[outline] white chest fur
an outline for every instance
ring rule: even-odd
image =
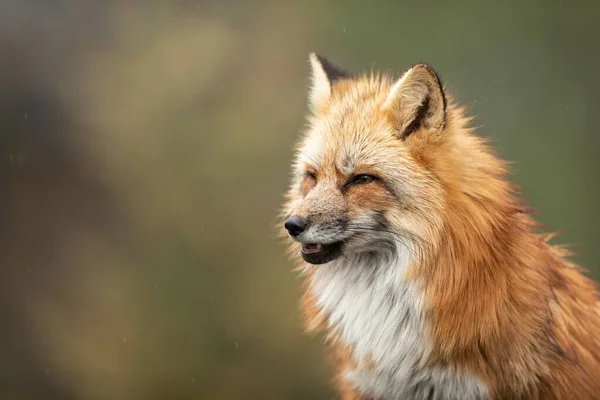
[[[449,368],[423,366],[432,347],[424,325],[424,300],[416,283],[403,279],[410,260],[407,253],[399,255],[394,262],[387,262],[380,265],[368,265],[341,259],[317,268],[313,276],[312,289],[319,308],[329,316],[328,325],[336,332],[351,351],[358,367],[344,371],[346,380],[364,395],[378,400],[407,399],[447,399],[476,400],[489,398],[485,385],[475,377],[457,373]]]

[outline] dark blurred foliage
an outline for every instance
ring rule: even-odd
[[[459,102],[466,104],[501,155],[513,161],[514,178],[547,230],[562,232],[556,242],[571,244],[576,261],[600,278],[600,241],[599,135],[594,113],[600,108],[600,54],[598,50],[600,3],[593,1],[422,2],[416,1],[346,2],[182,1],[4,0],[0,5],[0,389],[1,399],[286,399],[331,398],[329,368],[319,340],[303,335],[297,304],[301,285],[276,236],[275,220],[286,187],[293,145],[303,124],[309,51],[316,50],[355,72],[375,67],[398,73],[419,61],[435,66]]]

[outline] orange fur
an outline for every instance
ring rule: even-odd
[[[339,168],[340,149],[355,147],[357,153],[364,138],[379,145],[377,153],[366,155],[373,162],[354,167],[354,173],[376,174],[383,179],[363,186],[352,186],[328,199],[326,190],[319,197],[320,204],[332,202],[326,212],[336,214],[343,201],[344,213],[354,219],[371,209],[384,212],[391,223],[419,244],[407,277],[421,281],[427,304],[427,331],[434,345],[426,363],[470,372],[485,381],[493,399],[600,399],[600,309],[596,286],[565,258],[569,255],[535,232],[536,224],[515,196],[515,187],[508,183],[506,163],[494,156],[484,140],[475,135],[461,109],[448,99],[443,126],[423,123],[401,140],[410,121],[402,118],[402,106],[386,107],[394,82],[391,77],[379,74],[340,80],[332,84],[330,97],[320,101],[313,111],[306,141],[315,135],[327,135],[320,145],[325,154],[318,165],[312,165],[320,181],[329,177],[331,187],[342,187],[349,175]],[[328,330],[340,372],[356,362],[334,328],[329,328],[310,290],[312,271],[307,267],[307,289],[302,304],[310,330]],[[321,190],[305,173],[306,165],[296,165],[296,176],[284,212],[285,217],[319,206],[316,202],[297,202],[312,190]],[[384,188],[386,176],[399,174],[397,169],[401,169],[406,198],[395,198]],[[337,385],[344,400],[367,400],[341,378]],[[298,244],[293,244],[293,252],[298,253]]]

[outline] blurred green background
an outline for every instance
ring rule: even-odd
[[[0,399],[157,399],[328,399],[334,396],[329,384],[330,372],[320,339],[304,336],[297,306],[301,283],[276,236],[275,219],[287,185],[293,146],[304,123],[309,51],[319,51],[353,72],[375,67],[398,74],[417,62],[431,62],[460,102],[468,105],[483,136],[491,137],[500,155],[509,159],[526,203],[537,210],[537,218],[577,253],[575,260],[600,279],[600,214],[598,110],[600,106],[600,4],[596,1],[516,1],[492,2],[378,1],[166,1],[2,0],[0,8]]]

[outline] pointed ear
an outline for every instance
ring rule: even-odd
[[[315,111],[319,109],[330,96],[331,94],[334,83],[338,80],[348,78],[349,74],[322,56],[318,55],[314,53],[310,53],[309,58],[311,66],[311,85],[309,93],[309,104],[312,110]]]
[[[444,127],[446,116],[446,98],[439,77],[431,67],[425,64],[418,64],[405,73],[392,87],[384,105],[384,109],[388,114],[399,133],[399,137],[405,138],[420,128],[440,130]]]

